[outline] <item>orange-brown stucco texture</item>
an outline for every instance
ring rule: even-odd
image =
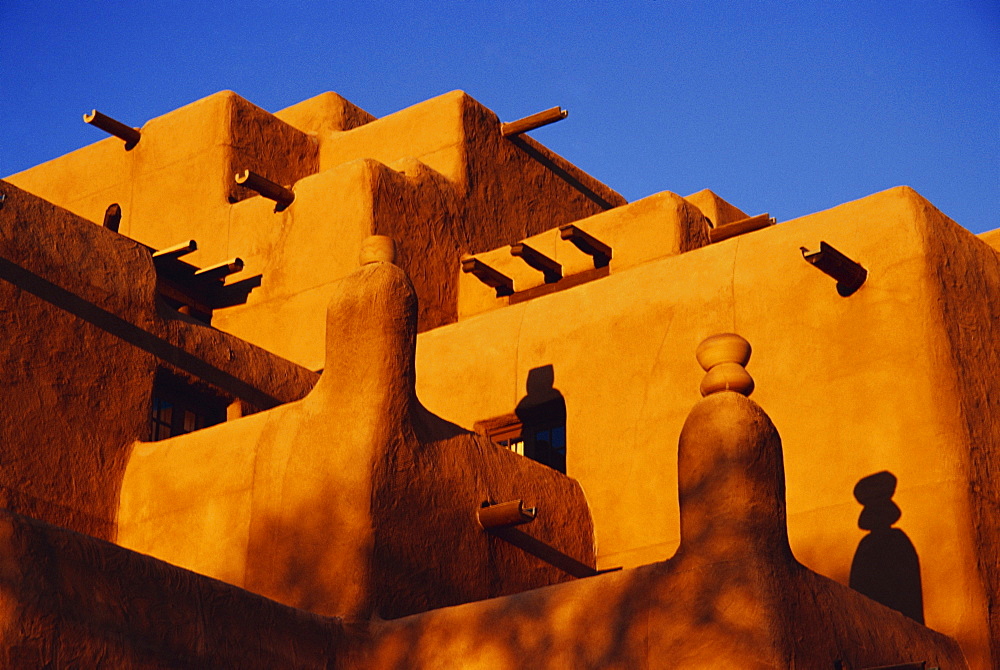
[[[497,115],[458,90],[378,119],[332,92],[271,114],[226,91],[144,123],[134,145],[112,137],[0,181],[0,366],[5,392],[0,423],[0,657],[8,666],[435,668],[873,667],[908,663],[986,669],[1000,664],[1000,497],[995,336],[1000,289],[997,235],[972,236],[906,186],[776,225],[705,190],[686,197],[666,191],[632,203],[521,132],[505,135]],[[736,352],[709,365],[698,345],[713,336]],[[248,170],[272,186],[257,193],[234,178]]]

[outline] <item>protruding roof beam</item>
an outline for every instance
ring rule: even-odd
[[[95,110],[83,115],[83,120],[87,123],[123,140],[126,143],[125,148],[130,149],[136,145],[139,141],[141,136],[140,131]]]
[[[477,519],[483,529],[490,529],[524,524],[533,521],[536,516],[536,508],[525,508],[521,499],[496,504],[486,504],[477,511]]]
[[[476,258],[462,259],[462,272],[472,274],[483,283],[495,289],[497,298],[501,297],[508,296],[514,293],[513,280],[509,277],[499,272]]]
[[[546,283],[554,283],[559,281],[562,277],[562,268],[561,264],[539,252],[533,248],[522,242],[510,245],[510,251],[511,255],[520,258],[531,267],[543,273],[544,277]]]
[[[582,252],[592,256],[595,268],[608,266],[612,257],[612,250],[610,246],[604,243],[572,224],[565,224],[559,227],[561,239],[570,241]]]
[[[775,224],[775,220],[766,213],[718,226],[709,230],[709,242],[713,243],[758,230]]]
[[[536,518],[536,508],[524,508],[521,499],[497,504],[486,504],[477,511],[477,519],[481,527],[488,533],[505,541],[577,578],[594,576],[603,572],[585,564],[550,545],[514,527],[531,522]]]
[[[173,258],[175,259],[193,252],[197,250],[197,244],[195,240],[190,240],[153,252],[152,256],[155,262],[158,259]]]
[[[194,277],[201,279],[222,279],[229,275],[242,271],[244,267],[244,261],[238,257],[198,270],[194,273]]]
[[[568,116],[568,111],[557,106],[510,123],[501,123],[501,134],[504,138],[518,135],[564,119]]]
[[[249,293],[262,284],[262,274],[228,284],[224,283],[227,277],[244,269],[244,263],[239,257],[201,269],[180,258],[196,250],[198,246],[195,240],[189,240],[157,251],[150,249],[158,278],[158,291],[171,306],[210,324],[212,310],[246,303]]]
[[[235,174],[235,180],[237,184],[243,186],[256,192],[263,197],[273,200],[282,208],[286,207],[294,201],[295,195],[293,191],[270,180],[246,168],[242,173]]]
[[[819,250],[810,250],[805,247],[800,247],[802,253],[805,260],[836,280],[838,293],[842,296],[847,297],[861,287],[866,280],[868,273],[866,269],[824,241],[821,241]]]

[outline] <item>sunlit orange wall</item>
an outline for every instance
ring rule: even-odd
[[[806,566],[846,583],[854,551],[865,532],[856,525],[861,508],[851,494],[858,479],[882,470],[891,471],[899,480],[895,501],[903,511],[898,526],[912,539],[920,558],[927,625],[957,637],[981,668],[987,646],[986,587],[976,565],[980,537],[974,535],[972,507],[986,502],[969,496],[970,439],[963,421],[963,403],[942,310],[940,270],[928,255],[947,243],[993,252],[942,216],[912,191],[901,187],[807,217],[614,274],[579,287],[487,313],[421,335],[418,340],[418,394],[433,412],[464,425],[511,411],[522,397],[530,369],[552,365],[555,387],[567,399],[568,473],[581,481],[595,516],[600,567],[639,565],[668,557],[677,544],[676,437],[703,375],[692,354],[699,341],[713,333],[731,331],[745,336],[755,348],[748,369],[758,382],[754,398],[771,414],[784,440],[791,544]],[[824,239],[869,269],[868,281],[853,297],[838,296],[834,281],[804,261],[799,246],[814,247]],[[984,296],[952,292],[947,299],[973,304]]]
[[[467,319],[422,333],[417,344],[417,393],[432,412],[464,426],[511,411],[523,396],[529,370],[552,365],[555,386],[568,402],[569,474],[581,481],[594,515],[601,567],[641,565],[670,556],[677,543],[675,440],[702,376],[691,352],[704,337],[722,331],[738,331],[756,350],[748,368],[759,384],[754,398],[770,413],[784,439],[791,543],[800,561],[843,582],[861,537],[852,487],[864,476],[887,469],[898,478],[899,527],[909,535],[920,557],[927,625],[957,637],[974,663],[986,668],[987,598],[996,597],[977,566],[995,564],[997,543],[984,500],[999,497],[981,446],[989,437],[992,387],[981,371],[993,365],[991,317],[980,307],[1000,290],[996,272],[978,275],[975,292],[965,275],[997,260],[986,246],[948,221],[912,191],[902,188],[700,249],[678,241],[671,257],[652,255],[627,270],[629,253],[614,259],[609,277],[527,302],[478,313],[492,298],[465,313]],[[226,91],[149,122],[137,147],[128,152],[111,138],[10,178],[10,182],[98,223],[112,201],[124,208],[122,232],[157,248],[196,237],[202,249],[190,259],[204,266],[238,254],[248,261],[247,274],[264,272],[264,282],[246,306],[219,313],[215,325],[315,370],[322,365],[323,311],[332,282],[354,267],[359,241],[371,233],[393,234],[401,245],[401,264],[415,280],[426,328],[457,319],[460,284],[456,262],[462,253],[482,253],[604,209],[499,139],[497,118],[459,91],[377,121],[337,102],[344,118],[331,126],[312,111],[330,108],[330,97],[274,117]],[[802,260],[800,246],[814,247],[823,239],[867,267],[870,279],[854,296],[841,298],[832,280]],[[668,195],[628,210],[629,240],[645,228],[653,238],[691,212]],[[284,213],[231,183],[234,172],[254,167],[296,190],[297,200]],[[617,206],[621,197],[570,166],[573,176]]]

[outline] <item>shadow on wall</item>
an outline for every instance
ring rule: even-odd
[[[546,465],[562,473],[566,472],[566,402],[560,391],[553,387],[554,381],[554,368],[551,364],[531,369],[528,374],[526,386],[527,395],[520,400],[515,410],[515,414],[522,425],[521,438],[523,442],[523,455]]]
[[[849,586],[872,599],[911,618],[920,623],[924,623],[921,580],[918,556],[912,543],[903,531],[892,526],[901,516],[901,510],[892,500],[897,484],[897,478],[887,470],[862,478],[854,487],[854,496],[863,506],[858,523],[860,528],[870,532],[860,542],[854,556],[850,573]]]

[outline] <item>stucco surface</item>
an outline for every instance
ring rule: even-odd
[[[981,573],[970,507],[983,504],[970,495],[966,471],[975,449],[961,418],[965,412],[988,424],[990,415],[982,405],[962,408],[962,392],[950,370],[948,331],[963,322],[943,311],[934,280],[942,261],[928,253],[929,239],[960,255],[961,246],[986,247],[971,236],[958,238],[914,191],[901,187],[807,217],[646,264],[564,291],[484,314],[420,335],[418,393],[430,410],[463,426],[511,412],[525,392],[529,370],[550,364],[567,408],[567,472],[582,483],[595,519],[600,567],[636,566],[667,558],[679,542],[672,452],[662,448],[663,436],[678,432],[700,372],[688,354],[705,336],[722,331],[740,332],[753,342],[756,352],[749,369],[759,383],[758,396],[785,435],[790,539],[795,552],[808,567],[846,583],[852,556],[865,533],[856,526],[861,507],[852,496],[853,485],[867,475],[887,469],[900,480],[895,499],[904,514],[897,525],[911,538],[920,560],[927,625],[957,637],[975,667],[990,667],[986,598],[990,586]],[[799,247],[827,241],[869,269],[869,281],[850,298],[839,297],[833,280],[803,261]],[[466,381],[460,390],[442,383],[444,371]],[[979,328],[992,327],[979,316]]]
[[[232,207],[227,254],[245,259],[247,267],[264,274],[263,285],[251,295],[247,305],[229,309],[214,321],[215,325],[312,369],[318,369],[323,355],[322,311],[333,282],[353,270],[360,241],[370,234],[388,235],[396,239],[399,265],[408,273],[420,298],[418,328],[423,331],[458,319],[458,260],[465,254],[487,251],[499,240],[517,241],[558,224],[575,220],[625,202],[620,196],[528,138],[520,138],[517,145],[499,136],[498,118],[463,92],[453,92],[385,117],[337,131],[319,124],[317,119],[297,121],[303,128],[315,129],[320,142],[320,172],[295,183],[296,201],[278,213],[271,202],[255,197]],[[308,100],[295,114],[278,113],[292,120],[340,103]],[[664,245],[686,244],[692,233],[663,226]],[[291,318],[301,325],[291,334],[282,325]],[[279,319],[260,318],[278,311]]]
[[[708,244],[708,225],[701,212],[676,194],[664,192],[573,222],[577,227],[611,247],[613,256],[609,266],[609,273],[621,272],[648,261],[682,253]],[[593,257],[579,250],[571,241],[561,239],[559,228],[553,228],[520,241],[561,264],[564,278],[595,268]],[[513,280],[515,292],[541,286],[545,281],[543,274],[520,259],[511,255],[509,245],[500,248],[476,254],[476,258]],[[459,279],[459,317],[464,318],[510,304],[511,298],[497,298],[495,290],[470,274],[462,273]]]
[[[933,297],[940,306],[947,338],[947,353],[960,404],[963,437],[968,447],[968,458],[963,460],[964,472],[963,481],[970,499],[967,510],[971,518],[976,563],[985,588],[985,607],[989,613],[990,641],[993,658],[1000,656],[1000,534],[1000,458],[995,447],[1000,436],[995,418],[1000,407],[996,398],[994,371],[1000,363],[995,345],[1000,311],[996,297],[1000,291],[1000,261],[995,252],[945,216],[926,201],[919,200],[912,203],[917,214],[935,222],[936,235],[926,235],[930,265],[933,269]],[[955,300],[955,295],[971,295],[978,299]]]
[[[192,238],[199,242],[199,249],[187,258],[198,265],[210,265],[227,259],[230,204],[256,195],[235,183],[234,174],[249,168],[280,184],[289,185],[318,169],[318,142],[231,92],[225,90],[144,123],[139,144],[127,151],[122,141],[111,137],[7,178],[10,183],[99,224],[109,204],[118,203],[123,211],[120,232],[155,248],[164,248]]]
[[[297,129],[316,138],[319,146],[320,165],[323,165],[323,147],[336,133],[349,130],[374,120],[374,116],[334,92],[325,92],[276,112],[274,116]]]
[[[964,667],[955,644],[846,587],[888,566],[907,575],[874,575],[923,607],[912,616],[957,639],[972,668],[993,668],[1000,645],[1000,594],[994,325],[1000,272],[995,234],[969,235],[906,187],[709,245],[708,230],[747,216],[707,189],[684,198],[665,191],[632,204],[527,136],[502,138],[497,115],[458,90],[378,119],[331,92],[271,115],[227,91],[145,123],[134,148],[109,138],[0,182],[0,365],[7,401],[0,408],[0,506],[0,598],[4,651],[12,662],[152,667],[241,665],[364,667],[832,667],[860,667],[923,660],[945,667]],[[191,239],[200,247],[185,259],[203,267],[238,255],[262,281],[243,304],[214,311],[211,327],[172,310],[160,296],[151,251]],[[568,477],[468,431],[537,397],[539,377],[567,407]],[[156,375],[168,372],[195,391],[240,404],[223,424],[153,443],[144,443]],[[698,401],[699,367],[691,354],[708,335],[737,332],[752,341],[757,403],[727,391]],[[586,565],[625,570],[577,581],[478,526],[480,504],[519,499],[539,512],[522,532]],[[868,281],[848,298],[801,254],[824,241],[866,268]],[[613,247],[611,266],[592,273],[593,260],[558,234],[568,221]],[[518,295],[503,299],[459,267],[469,254],[513,277]],[[571,282],[542,286],[543,275],[509,253],[519,240],[559,261]],[[234,173],[249,168],[293,190],[294,202],[282,207],[234,183]],[[395,240],[393,258],[357,254],[371,234]],[[891,535],[910,554],[886,558],[864,549]],[[112,202],[123,209],[120,235],[97,225]],[[261,626],[277,637],[242,642]],[[879,497],[864,486],[882,481]]]
[[[263,283],[245,306],[232,306],[214,322],[217,327],[313,369],[322,352],[321,312],[330,294],[323,289],[353,269],[359,241],[371,234],[394,235],[400,250],[399,262],[412,279],[421,299],[421,331],[457,320],[456,268],[461,255],[486,251],[500,240],[511,242],[625,203],[621,196],[528,137],[502,138],[496,115],[459,90],[377,119],[334,93],[326,93],[271,115],[231,92],[221,92],[145,123],[139,143],[129,150],[113,137],[8,178],[12,183],[97,223],[110,204],[119,203],[123,212],[120,232],[157,249],[195,238],[199,249],[185,259],[203,267],[237,256],[246,262],[245,276],[263,273]],[[284,209],[233,182],[235,173],[248,168],[294,191],[296,200]],[[263,315],[280,309],[284,318],[304,323],[290,339]]]
[[[685,197],[687,201],[697,207],[711,223],[710,226],[717,227],[749,217],[742,210],[723,199],[709,189],[704,189]]]
[[[260,408],[300,398],[313,386],[317,375],[238,339],[177,314],[156,300],[156,275],[148,250],[135,242],[82,219],[1,181],[4,198],[0,214],[0,330],[5,336],[2,361],[6,401],[0,409],[0,437],[7,464],[0,474],[6,508],[101,538],[113,539],[119,487],[133,443],[146,433],[155,374],[160,367]]]
[[[475,520],[481,503],[522,499],[541,510],[527,533],[586,564],[594,565],[593,531],[587,504],[578,485],[569,478],[426,413],[414,397],[414,354],[417,308],[415,293],[404,273],[391,263],[370,263],[338,282],[326,316],[327,357],[319,384],[305,399],[228,424],[136,448],[129,462],[121,496],[119,541],[122,545],[235,584],[287,604],[322,614],[364,619],[374,614],[386,618],[525,590],[569,579],[568,575],[484,533]]]
[[[21,517],[4,510],[0,512],[0,661],[7,668],[119,668],[124,669],[181,668],[355,668],[350,649],[360,635],[334,619],[326,619],[270,601],[232,586],[86,536]]]
[[[0,403],[0,442],[4,449],[4,467],[0,469],[4,507],[99,537],[112,539],[117,485],[128,456],[128,445],[145,430],[156,361],[152,355],[126,343],[114,335],[18,286],[33,280],[46,288],[50,280],[71,288],[81,303],[89,302],[110,313],[143,314],[140,325],[148,326],[154,312],[154,275],[151,263],[143,263],[141,247],[90,224],[82,227],[76,217],[4,184],[0,185],[5,198],[0,214],[0,332],[5,340],[0,352],[5,402]],[[90,271],[84,274],[65,272],[83,262]],[[122,266],[137,267],[131,279],[121,276]]]
[[[678,477],[683,537],[676,556],[661,563],[387,621],[352,624],[303,612],[144,555],[3,511],[0,517],[1,656],[11,666],[156,668],[160,667],[419,668],[502,668],[831,667],[836,660],[848,668],[918,661],[947,669],[967,667],[956,643],[796,564],[785,537],[780,437],[760,407],[735,393],[723,392],[696,403],[681,433]],[[418,432],[438,434],[449,429],[425,416],[416,422]]]
[[[978,235],[979,239],[987,244],[995,250],[1000,250],[1000,229],[997,229],[985,232]]]
[[[387,623],[374,630],[373,666],[381,668],[740,668],[835,667],[872,667],[921,660],[938,667],[967,667],[955,642],[798,565],[792,556],[785,533],[780,437],[760,407],[735,393],[724,392],[699,402],[689,415],[680,438],[679,476],[683,540],[674,558],[664,562],[528,592],[511,597],[440,610]]]

